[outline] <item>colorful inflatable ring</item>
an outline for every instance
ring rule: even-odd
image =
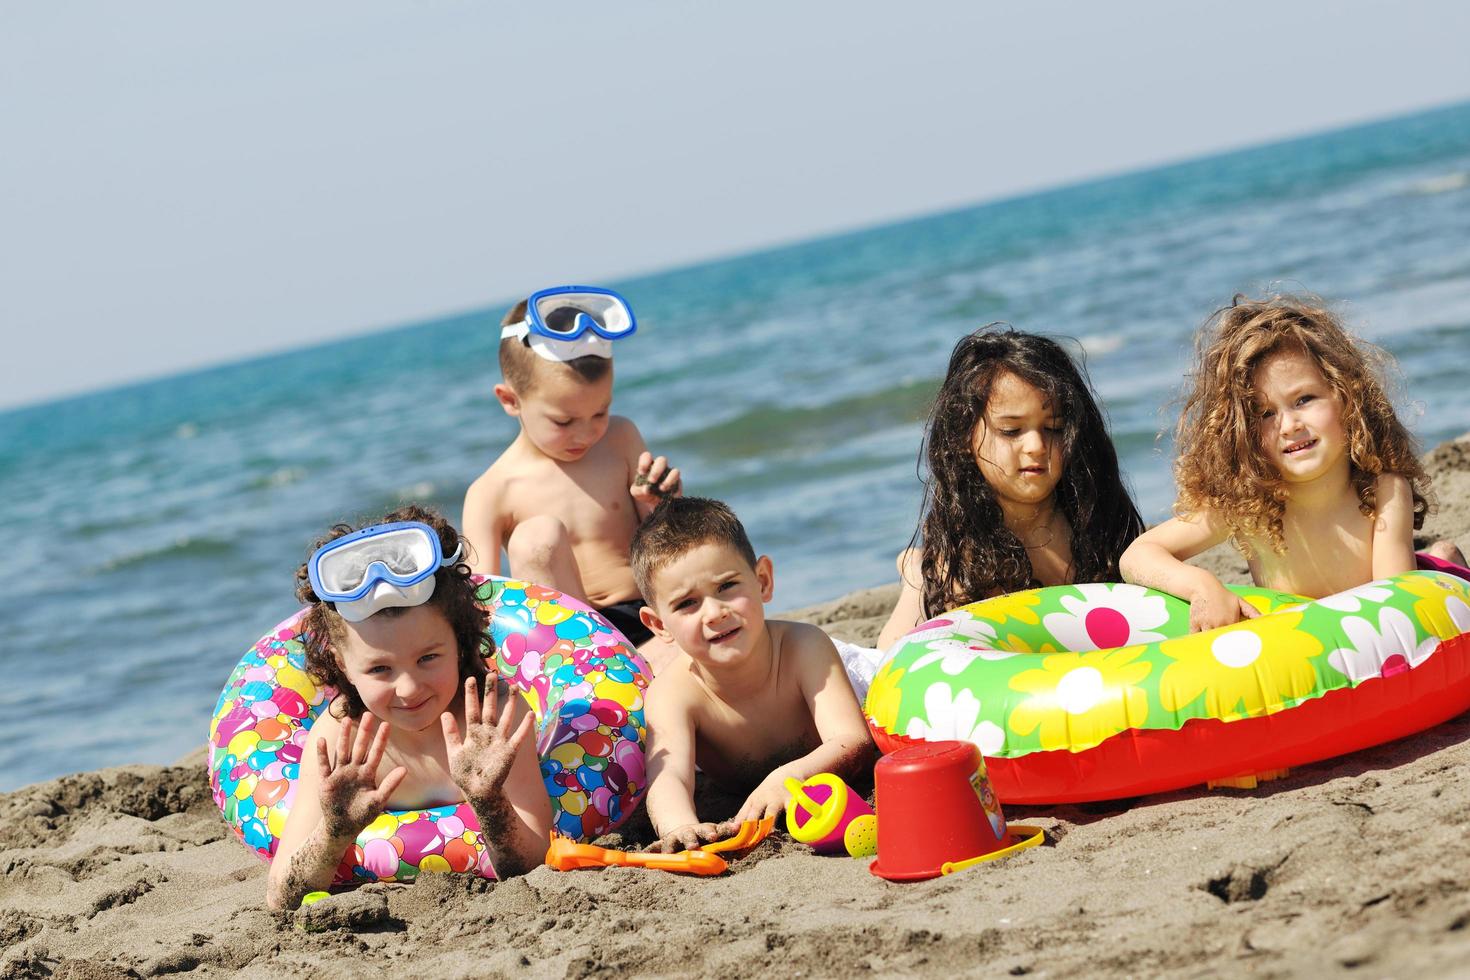
[[[1417,570],[1315,601],[1250,587],[1231,588],[1264,615],[1225,628],[1189,635],[1187,602],[1132,585],[1089,584],[1032,590],[974,603],[924,623],[901,641],[875,675],[865,704],[870,727],[884,752],[917,740],[969,739],[982,748],[996,792],[1006,804],[1095,800],[1141,795],[1215,780],[1268,772],[1379,744],[1436,725],[1470,708],[1470,583],[1453,575]]]
[[[613,829],[633,811],[645,789],[643,692],[651,675],[640,657],[608,621],[583,603],[554,591],[517,580],[478,580],[478,597],[490,611],[496,671],[524,696],[537,718],[537,742],[543,778],[552,803],[553,828],[565,836],[588,841]],[[214,800],[238,837],[265,860],[273,856],[293,800],[308,730],[336,692],[316,684],[305,672],[305,651],[298,631],[299,611],[258,641],[235,668],[216,705],[209,736],[209,771]],[[463,803],[420,810],[384,813],[364,831],[338,870],[337,880],[411,880],[421,871],[473,872],[494,878],[473,809]]]

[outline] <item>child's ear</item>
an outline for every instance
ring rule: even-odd
[[[645,605],[639,609],[639,616],[642,623],[660,639],[667,643],[673,643],[672,636],[665,627],[663,621],[657,614],[651,605]]]
[[[519,396],[515,389],[504,383],[499,383],[494,386],[493,391],[495,396],[508,416],[519,417],[521,408]]]
[[[758,559],[754,568],[758,582],[761,587],[762,601],[767,603],[772,600],[774,587],[774,576],[772,560],[768,556],[762,555]]]

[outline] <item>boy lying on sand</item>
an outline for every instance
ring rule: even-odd
[[[726,505],[706,498],[667,498],[632,537],[631,565],[647,605],[640,614],[654,635],[676,646],[680,653],[659,673],[647,691],[649,815],[663,851],[695,847],[728,835],[740,821],[781,813],[789,797],[783,782],[830,771],[846,779],[866,772],[873,762],[874,750],[860,709],[831,639],[815,625],[765,620],[764,605],[773,595],[773,567],[768,556],[757,557],[740,522]],[[754,787],[734,820],[719,824],[699,821],[693,802],[695,764],[720,783]]]

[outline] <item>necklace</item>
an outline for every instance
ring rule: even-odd
[[[1027,550],[1035,550],[1047,547],[1052,541],[1054,537],[1054,530],[1052,524],[1048,523],[1046,527],[1047,533],[1045,540],[1032,544],[1026,544],[1023,539],[1023,547]]]
[[[1022,540],[1023,548],[1028,551],[1044,548],[1050,545],[1055,535],[1055,527],[1056,513],[1054,510],[1048,517],[1045,525],[1046,535],[1045,539],[1036,543],[1026,543],[1024,536],[1017,532],[1018,539]]]

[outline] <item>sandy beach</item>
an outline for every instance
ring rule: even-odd
[[[210,800],[202,750],[173,766],[129,766],[70,775],[0,796],[0,977],[136,977],[174,973],[375,976],[803,975],[978,973],[1015,976],[1298,975],[1463,976],[1470,951],[1470,860],[1462,830],[1470,820],[1470,719],[1468,715],[1399,742],[1309,766],[1255,790],[1190,790],[1147,798],[1077,806],[1007,808],[1008,818],[1045,827],[1046,845],[955,877],[898,885],[870,876],[865,861],[819,857],[778,833],[714,880],[622,869],[559,873],[544,867],[504,885],[455,875],[426,875],[413,885],[367,885],[290,915],[264,910],[266,868],[231,836]],[[1440,506],[1423,533],[1470,545],[1470,440],[1467,435],[1428,454]],[[894,588],[864,590],[793,614],[854,642],[872,642],[894,599]],[[1229,580],[1244,580],[1243,561],[1218,551],[1203,560]],[[652,834],[641,812],[610,843],[643,844]]]

